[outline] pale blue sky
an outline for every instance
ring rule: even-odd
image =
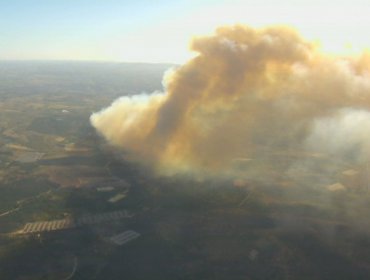
[[[258,26],[275,23],[292,25],[297,28],[309,39],[320,40],[325,48],[331,51],[339,51],[345,48],[357,51],[365,47],[369,47],[370,15],[370,1],[357,0],[353,1],[277,0],[264,1],[250,0],[197,0],[171,0],[159,0],[155,1],[143,0],[129,1],[107,0],[0,0],[0,59],[53,59],[127,61],[156,62],[183,62],[190,56],[187,50],[187,45],[192,36],[212,32],[218,25],[225,24],[243,23]]]

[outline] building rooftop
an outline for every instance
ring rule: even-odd
[[[132,230],[127,230],[129,231],[126,231],[117,235],[110,237],[109,240],[115,244],[120,246],[125,244],[139,237],[140,235],[139,233]]]

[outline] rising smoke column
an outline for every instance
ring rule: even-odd
[[[194,39],[191,45],[192,50],[197,53],[195,57],[165,77],[165,92],[121,98],[117,100],[109,107],[91,115],[91,123],[101,135],[114,146],[128,151],[138,159],[151,163],[161,171],[170,169],[174,171],[189,170],[218,171],[227,169],[235,158],[246,157],[257,157],[267,149],[303,149],[310,138],[310,148],[321,143],[313,143],[312,134],[322,135],[314,129],[322,129],[317,123],[323,120],[328,124],[328,118],[336,118],[339,112],[348,109],[353,111],[370,109],[370,58],[365,54],[358,57],[334,57],[323,54],[312,44],[302,39],[296,31],[286,27],[270,27],[263,29],[254,29],[244,25],[218,28],[214,35]]]

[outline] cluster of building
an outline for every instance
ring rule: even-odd
[[[45,232],[63,230],[85,225],[93,224],[112,221],[125,218],[130,218],[134,215],[129,214],[127,210],[119,210],[121,211],[116,211],[105,213],[98,214],[94,215],[86,215],[76,219],[67,218],[63,219],[48,221],[43,221],[37,222],[27,223],[21,231],[21,233],[26,234]]]
[[[65,219],[56,220],[50,221],[43,221],[39,222],[27,223],[22,230],[22,233],[26,234],[31,233],[35,233],[47,231],[51,231],[67,229],[75,227],[75,222],[71,219],[67,218]]]
[[[70,218],[70,217],[62,219],[47,221],[41,221],[28,223],[24,225],[23,229],[17,232],[21,234],[36,234],[46,232],[60,231],[84,226],[85,225],[89,225],[113,221],[126,218],[131,218],[134,216],[126,210],[117,211],[95,214],[84,215],[76,218]],[[130,188],[130,184],[119,178],[112,178],[108,180],[100,177],[88,181],[88,186],[94,188],[99,192],[112,192],[119,188],[120,192],[112,195],[108,200],[109,203],[115,203],[125,198]],[[104,240],[112,244],[119,246],[123,245],[141,236],[140,233],[132,230],[128,230],[110,237],[102,236]],[[42,158],[44,154],[30,151],[27,151],[19,154],[15,161],[23,163],[28,163],[36,161]]]
[[[102,213],[94,215],[85,215],[77,219],[76,220],[76,224],[77,226],[81,225],[86,225],[112,221],[124,218],[129,218],[133,217],[133,214],[129,214],[127,210],[121,210],[119,211],[110,212],[106,213]]]

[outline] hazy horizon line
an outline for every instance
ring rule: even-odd
[[[152,62],[132,61],[123,61],[103,60],[88,60],[68,59],[0,59],[0,63],[9,62],[36,62],[47,63],[51,62],[58,63],[56,62],[79,63],[91,63],[112,64],[150,64],[157,65],[162,64],[162,65],[166,64],[171,65],[180,65],[180,63],[170,62]]]

